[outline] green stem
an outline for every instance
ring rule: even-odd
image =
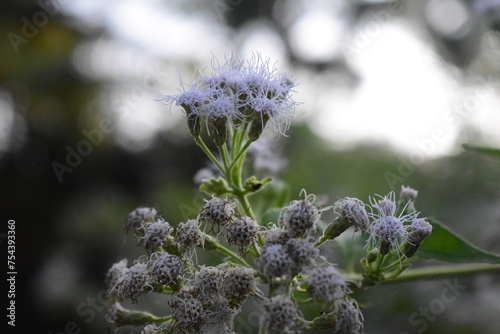
[[[139,311],[133,310],[129,310],[119,306],[115,312],[115,318],[116,316],[115,322],[117,326],[134,325],[143,325],[149,323],[159,323],[169,321],[172,319],[172,315],[161,317],[156,316],[148,312]]]
[[[251,268],[251,267],[246,261],[242,259],[236,254],[230,250],[219,244],[217,248],[215,249],[219,252],[228,256],[236,262],[244,266]]]
[[[244,158],[244,154],[236,160],[234,160],[229,172],[230,173],[229,178],[230,183],[233,188],[233,193],[237,198],[240,202],[246,215],[255,220],[256,219],[249,202],[244,188],[242,184],[242,173]],[[242,149],[242,152],[246,152],[246,149]]]
[[[224,144],[219,146],[218,148],[222,158],[225,168],[226,174],[225,172],[226,177],[230,172],[230,171],[232,164],[230,161],[227,146],[224,142]]]
[[[168,316],[161,317],[157,317],[157,318],[152,321],[154,322],[160,322],[160,323],[172,320],[172,315],[168,315]]]
[[[243,266],[247,267],[252,268],[249,264],[235,253],[230,250],[222,245],[220,243],[217,239],[203,232],[202,233],[202,234],[205,240],[204,243],[204,248],[205,248],[209,250],[214,250],[218,251],[218,252],[228,256],[235,262]]]
[[[232,153],[233,161],[236,160],[235,158],[237,154],[240,150],[242,143],[246,135],[248,128],[249,124],[250,123],[246,122],[242,125],[241,130],[237,129],[234,136],[233,135],[232,149]]]
[[[395,261],[395,262],[380,269],[381,272],[384,272],[397,267],[402,265],[400,261]]]
[[[234,158],[228,170],[230,172],[235,166],[242,157],[244,155],[251,144],[252,143],[251,141],[247,141],[244,145],[239,151]]]
[[[415,269],[408,269],[396,277],[378,281],[377,284],[387,284],[407,282],[428,279],[437,279],[456,276],[464,276],[482,273],[500,273],[500,264],[463,264],[465,265],[443,266],[430,267]],[[345,275],[349,280],[360,281],[364,278],[361,274],[355,274],[351,273]]]
[[[375,270],[374,270],[377,274],[382,272],[381,268],[383,264],[385,261],[386,256],[381,254],[382,253],[378,253],[377,258],[375,264]]]
[[[235,189],[234,193],[237,198],[240,202],[243,207],[243,210],[246,215],[254,220],[256,220],[256,218],[255,214],[254,214],[249,201],[247,197],[247,195],[242,192],[238,191]]]
[[[196,143],[200,146],[205,153],[210,159],[224,175],[226,171],[224,168],[216,158],[210,150],[206,145],[200,136],[196,136],[195,139]]]
[[[500,272],[500,264],[468,264],[464,265],[448,266],[443,266],[406,270],[397,277],[381,281],[380,284],[398,283],[402,282],[413,281],[424,279],[436,279],[454,276],[463,276],[481,273],[491,273]]]

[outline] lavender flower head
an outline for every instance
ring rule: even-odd
[[[344,275],[337,271],[336,268],[330,265],[331,266],[318,267],[314,268],[308,272],[307,281],[309,284],[309,294],[313,297],[327,302],[331,302],[344,297],[344,295],[351,292],[347,285]]]
[[[370,236],[367,244],[376,244],[377,240],[379,241],[381,254],[385,255],[394,250],[400,253],[400,245],[408,237],[408,226],[419,213],[415,211],[410,214],[397,216],[396,218],[396,209],[395,192],[391,192],[386,196],[377,196],[381,199],[370,198],[371,205],[377,212],[370,213],[369,216],[374,219],[370,227],[369,228]]]
[[[304,188],[300,193],[303,198],[302,200],[295,200],[291,202],[289,206],[283,208],[280,216],[280,220],[285,226],[292,236],[304,236],[315,229],[315,225],[321,216],[321,210],[313,204],[315,200],[315,196],[312,194],[307,195]]]
[[[283,134],[290,124],[290,118],[295,117],[295,108],[297,104],[291,97],[294,85],[286,74],[278,73],[275,66],[271,66],[268,61],[264,61],[260,55],[256,53],[247,61],[240,61],[230,58],[221,65],[215,65],[211,75],[205,75],[199,70],[196,79],[191,79],[189,86],[181,81],[178,95],[166,96],[163,101],[167,104],[181,106],[184,110],[191,134],[196,137],[200,135],[202,122],[210,134],[219,140],[218,144],[224,141],[225,124],[227,120],[235,128],[243,122],[251,123],[249,133],[249,139],[254,140],[258,138],[269,119],[273,125],[273,129]]]

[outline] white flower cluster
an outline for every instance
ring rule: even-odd
[[[212,333],[232,333],[233,323],[234,318],[240,311],[240,307],[248,296],[256,293],[256,288],[255,277],[252,269],[243,267],[231,267],[222,269],[211,266],[201,266],[195,273],[194,278],[186,280],[186,284],[178,294],[171,299],[170,304],[173,310],[173,318],[175,322],[175,326],[181,330],[190,333],[195,333],[201,330]]]
[[[412,191],[413,196],[404,206],[400,215],[396,215],[397,207],[394,191],[385,196],[378,196],[380,199],[371,198],[371,205],[374,211],[369,215],[373,220],[369,228],[370,236],[368,240],[368,244],[377,245],[381,254],[384,255],[394,252],[401,254],[402,250],[401,245],[406,242],[413,246],[414,251],[426,237],[432,232],[432,226],[422,218],[417,218],[420,212],[416,211],[412,211],[408,214],[404,214],[407,205],[414,202],[417,191]],[[409,251],[404,253],[408,257],[412,255]],[[406,192],[410,191],[406,188]]]
[[[318,251],[308,239],[292,238],[287,230],[278,228],[274,228],[267,231],[265,237],[265,242],[260,257],[256,259],[259,270],[263,276],[270,279],[285,276],[294,275],[298,273],[305,267],[313,263],[319,254]]]
[[[224,143],[226,136],[225,122],[229,122],[234,126],[243,123],[250,123],[250,137],[254,134],[253,140],[257,139],[268,121],[271,120],[275,130],[282,132],[289,126],[289,118],[294,117],[296,104],[291,97],[294,85],[285,74],[278,73],[276,69],[256,54],[248,61],[240,61],[230,58],[224,64],[214,67],[212,74],[208,75],[198,73],[196,80],[192,79],[188,87],[181,81],[180,94],[172,96],[166,96],[164,102],[180,106],[184,109],[188,123],[189,130],[193,136],[198,136],[204,123],[209,133],[213,134],[217,144]]]
[[[264,299],[261,324],[267,328],[267,333],[291,332],[307,321],[303,319],[295,297],[297,293],[329,307],[320,318],[335,333],[363,334],[363,316],[356,302],[350,295],[355,281],[351,281],[324,257],[320,255],[319,247],[325,239],[333,239],[352,226],[355,232],[369,233],[367,240],[368,255],[361,262],[367,269],[364,279],[375,281],[383,278],[384,260],[390,259],[393,263],[385,266],[393,268],[415,253],[420,244],[432,231],[432,226],[409,206],[415,202],[417,191],[406,187],[403,194],[405,199],[398,202],[394,193],[370,199],[370,206],[357,199],[348,197],[341,199],[326,209],[315,206],[315,196],[301,192],[301,199],[293,201],[279,211],[278,221],[262,227],[257,220],[240,214],[237,201],[215,196],[208,199],[195,218],[179,223],[175,228],[158,216],[155,209],[142,207],[132,211],[125,224],[126,228],[133,228],[141,246],[148,252],[148,256],[141,257],[128,268],[126,258],[114,264],[106,274],[105,283],[113,302],[128,299],[135,303],[142,293],[154,291],[171,295],[168,304],[172,308],[171,318],[167,321],[169,330],[176,329],[183,333],[219,333],[234,334],[234,320],[249,295]],[[201,265],[192,259],[196,245],[209,250],[221,250],[230,260],[215,266]],[[325,228],[320,239],[314,233],[323,211],[331,208],[338,217]],[[127,312],[115,302],[109,321],[113,327],[126,322]],[[141,334],[162,333],[166,327],[144,323]],[[240,252],[240,258],[217,239],[225,232],[227,244],[236,246]],[[264,297],[257,286],[257,282],[270,284],[268,298]],[[255,270],[244,258],[249,254],[255,257]]]

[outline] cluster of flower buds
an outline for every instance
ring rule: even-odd
[[[231,201],[225,198],[213,196],[209,201],[208,199],[198,215],[198,220],[204,223],[212,233],[221,234],[225,229],[227,237],[227,242],[231,245],[236,245],[241,255],[245,255],[249,248],[257,242],[260,231],[260,227],[258,223],[250,217],[241,215],[237,213],[237,202]]]
[[[292,238],[289,231],[279,228],[272,228],[265,233],[265,242],[262,249],[261,255],[256,260],[259,271],[263,276],[269,279],[278,278],[285,276],[297,275],[305,266],[312,265],[319,255],[318,251],[313,245],[312,240],[297,238]]]
[[[377,247],[381,255],[386,255],[390,253],[397,253],[401,259],[402,254],[407,258],[413,256],[418,248],[425,238],[431,234],[432,230],[432,225],[422,218],[418,218],[419,212],[414,210],[414,204],[417,192],[411,188],[403,187],[400,203],[406,199],[407,203],[397,205],[394,192],[389,193],[386,197],[379,196],[379,199],[371,198],[371,205],[373,209],[370,215],[373,220],[369,228],[370,236],[368,240],[368,244],[371,248]]]
[[[172,313],[175,327],[179,328],[182,332],[195,333],[201,330],[216,333],[230,333],[233,328],[234,317],[240,312],[240,307],[247,297],[256,293],[255,276],[252,269],[240,266],[221,268],[210,266],[200,266],[192,279],[186,279],[186,284],[179,293],[170,300],[169,304],[172,308]]]
[[[146,249],[146,251],[150,254],[158,250],[161,250],[169,246],[167,245],[173,241],[172,233],[173,229],[168,222],[165,221],[162,217],[158,215],[156,209],[147,207],[139,207],[129,214],[124,225],[127,232],[132,229],[138,241],[138,244]]]
[[[331,306],[313,325],[318,326],[322,322],[332,325],[335,333],[363,333],[363,317],[355,300],[350,295],[353,281],[348,280],[337,268],[321,255],[318,246],[326,240],[336,238],[352,226],[355,232],[368,233],[367,244],[369,254],[365,268],[374,268],[369,264],[383,256],[396,254],[398,263],[414,255],[421,243],[432,231],[432,226],[415,211],[414,203],[418,192],[405,186],[397,203],[395,193],[371,198],[370,205],[366,205],[359,199],[347,197],[336,201],[332,207],[322,208],[314,204],[316,198],[301,191],[301,199],[293,201],[281,209],[277,224],[269,223],[267,229],[251,218],[240,214],[236,200],[214,196],[207,200],[195,219],[190,219],[173,226],[157,215],[156,209],[141,207],[129,214],[125,226],[127,230],[133,229],[140,246],[144,247],[149,255],[141,257],[128,268],[126,258],[114,264],[106,275],[105,284],[113,301],[126,299],[136,302],[141,293],[153,291],[172,294],[169,301],[172,311],[169,323],[170,328],[176,328],[185,333],[234,333],[234,320],[248,296],[263,296],[257,285],[258,280],[272,284],[288,282],[312,299]],[[260,323],[271,333],[292,331],[300,321],[300,310],[293,294],[272,294],[263,304],[264,311]],[[225,232],[227,244],[236,246],[240,253],[240,260],[227,248],[224,254],[232,254],[234,262],[226,262],[216,266],[197,265],[192,259],[196,246],[201,246],[208,250],[222,246],[217,239]],[[323,211],[332,208],[337,217],[328,225],[319,239],[314,234]],[[163,333],[163,327],[148,323],[140,333]],[[251,248],[255,257],[256,270],[243,260]],[[123,323],[126,312],[115,305],[114,315]]]
[[[228,124],[236,129],[243,123],[248,130],[248,138],[253,141],[259,138],[267,122],[271,121],[275,130],[282,132],[289,126],[289,118],[294,117],[296,104],[291,97],[294,86],[286,74],[280,73],[259,55],[255,53],[249,61],[238,61],[232,58],[228,59],[223,65],[215,66],[211,75],[206,75],[200,72],[196,79],[192,79],[187,88],[181,81],[180,94],[172,96],[166,96],[164,102],[182,107],[185,113],[189,130],[194,137],[200,136],[204,124],[210,136],[219,147],[227,140],[227,130]]]
[[[366,205],[360,199],[346,197],[334,203],[333,210],[337,217],[324,231],[320,239],[321,243],[327,240],[335,239],[353,225],[355,232],[359,231],[363,234],[369,231],[367,246],[373,254],[378,253],[385,255],[396,252],[399,256],[403,255],[407,258],[413,256],[422,242],[432,231],[432,225],[422,218],[418,218],[419,212],[415,210],[415,202],[418,192],[411,188],[403,186],[397,203],[395,193],[391,192],[386,196],[378,196],[370,198],[370,205]]]

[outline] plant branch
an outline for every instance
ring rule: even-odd
[[[205,153],[210,159],[217,167],[223,174],[226,174],[225,168],[223,167],[210,150],[206,145],[200,136],[196,136],[195,139],[196,143],[200,146]]]

